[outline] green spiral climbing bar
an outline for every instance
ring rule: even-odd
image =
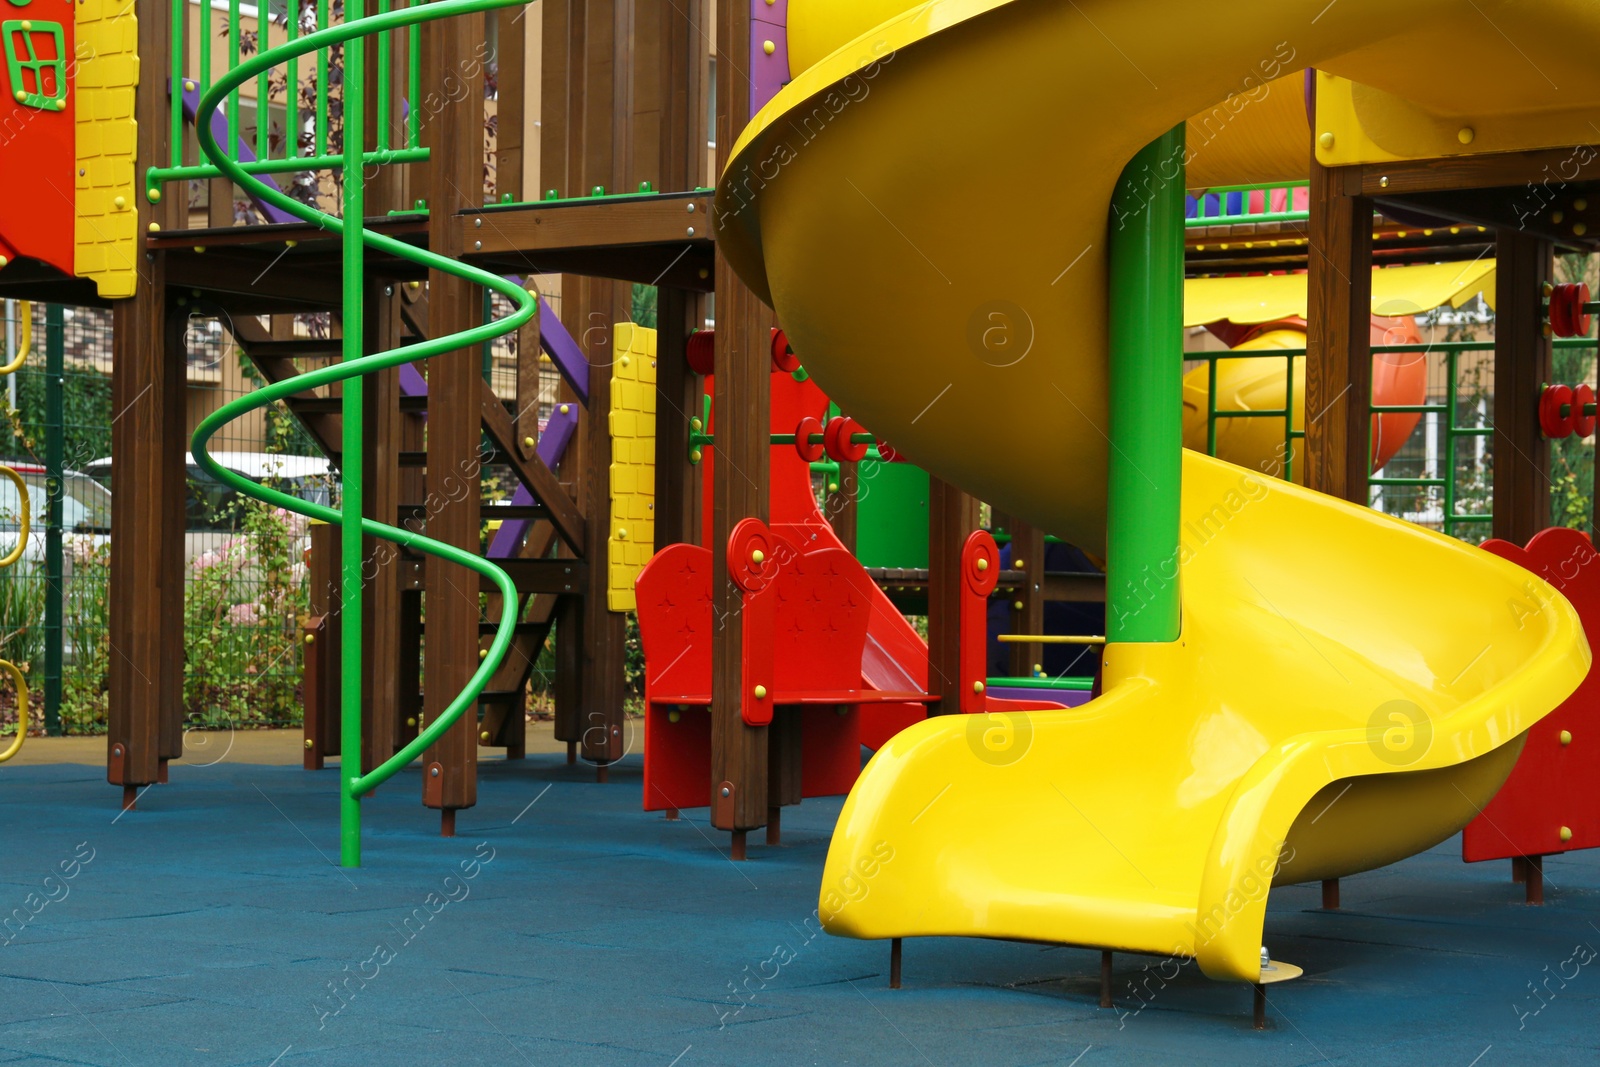
[[[362,375],[490,341],[523,325],[536,313],[536,300],[523,288],[497,276],[363,228],[364,166],[375,160],[362,149],[366,94],[363,48],[344,49],[344,143],[340,154],[319,159],[321,164],[343,168],[344,220],[306,205],[256,179],[217,142],[212,130],[212,115],[236,87],[293,58],[356,38],[440,18],[522,4],[526,0],[439,0],[433,3],[382,13],[322,29],[239,63],[202,94],[196,124],[201,150],[224,175],[255,196],[342,238],[343,305],[341,362],[273,384],[223,406],[200,423],[191,445],[194,458],[211,476],[256,499],[341,527],[341,582],[345,592],[362,588],[362,537],[379,537],[476,571],[494,580],[507,606],[517,603],[517,589],[507,573],[480,555],[362,516]],[[315,504],[256,483],[221,466],[207,451],[207,442],[227,422],[299,391],[343,381],[343,492],[340,509]],[[512,314],[471,329],[378,354],[363,355],[364,253],[366,246],[448,273],[506,295],[516,307]],[[491,646],[467,686],[415,740],[366,775],[360,775],[361,612],[341,612],[341,864],[354,867],[360,864],[360,799],[431,747],[478,699],[512,643],[517,613],[503,611]]]

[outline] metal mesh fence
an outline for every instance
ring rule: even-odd
[[[26,365],[7,382],[10,440],[3,454],[26,481],[35,522],[21,561],[0,576],[0,651],[26,671],[46,724],[74,734],[105,730],[110,647],[108,600],[112,494],[117,486],[110,445],[112,423],[110,312],[89,308],[49,308],[35,304],[31,309],[33,344]],[[306,609],[305,522],[233,493],[189,464],[185,498],[184,709],[188,726],[292,725],[301,719],[299,624]],[[214,444],[226,465],[291,492],[327,502],[336,498],[336,484],[325,459],[311,451],[293,418],[280,409],[229,425]],[[217,321],[197,318],[188,323],[186,363],[186,431],[213,409],[255,387],[254,373]],[[43,623],[50,610],[49,542],[58,535],[61,547],[60,636]],[[0,544],[10,547],[17,537],[19,502],[13,489],[9,498],[0,493]],[[6,305],[12,338],[20,332],[21,304]],[[50,496],[60,486],[59,515],[52,515]],[[51,646],[60,649],[58,676],[52,668]],[[60,435],[59,457],[52,454],[52,435]],[[49,371],[60,361],[54,392]]]

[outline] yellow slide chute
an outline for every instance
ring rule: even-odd
[[[1103,696],[1076,710],[1030,713],[997,750],[979,718],[942,717],[914,725],[877,752],[844,805],[824,872],[821,915],[831,932],[873,938],[938,934],[1011,937],[1194,956],[1212,977],[1257,980],[1267,891],[1272,879],[1333,876],[1383,864],[1435,843],[1464,824],[1504,780],[1525,730],[1569,694],[1588,668],[1589,652],[1574,612],[1551,588],[1512,565],[1448,538],[1201,455],[1184,455],[1182,574],[1144,576],[1147,583],[1181,581],[1184,630],[1175,643],[1107,646]],[[1527,8],[1507,0],[1340,0],[1314,20],[1277,2],[1241,0],[1220,20],[1169,0],[948,0],[918,5],[792,0],[793,79],[742,134],[718,188],[718,248],[777,313],[811,374],[843,407],[941,477],[1096,554],[1104,553],[1107,438],[1107,216],[1113,188],[1127,160],[1174,124],[1243,89],[1244,72],[1284,76],[1263,66],[1292,35],[1298,65],[1338,71],[1344,55],[1370,56],[1383,37],[1449,21],[1457,28],[1514,24]],[[1569,24],[1551,46],[1591,56],[1600,42],[1600,11],[1568,0],[1538,7]],[[1527,78],[1513,53],[1497,68],[1459,71],[1479,84]],[[990,344],[998,322],[1008,344]]]

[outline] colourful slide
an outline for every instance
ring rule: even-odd
[[[1487,552],[1194,452],[1182,464],[1182,573],[1143,575],[1143,588],[1181,580],[1182,635],[1175,643],[1109,645],[1100,699],[1070,711],[928,719],[897,735],[870,761],[843,808],[823,876],[820,912],[830,932],[863,938],[946,935],[1016,938],[1194,957],[1213,978],[1257,980],[1269,884],[1336,876],[1386,864],[1439,842],[1467,822],[1510,772],[1526,730],[1577,686],[1590,657],[1576,614],[1549,586]],[[1395,55],[1410,55],[1420,33],[1448,26],[1449,47],[1484,44],[1499,26],[1521,34],[1535,18],[1563,42],[1596,16],[1577,3],[1522,6],[1503,0],[1342,1],[1321,11],[1243,0],[1221,16],[1171,0],[943,0],[918,6],[858,0],[791,0],[789,34],[792,80],[743,133],[718,189],[718,248],[775,309],[809,372],[846,410],[932,472],[1099,555],[1107,548],[1108,204],[1125,163],[1168,128],[1242,89],[1310,64],[1363,79],[1391,68],[1373,36],[1396,34]],[[1475,60],[1437,72],[1469,85],[1444,87],[1476,100],[1500,78]],[[1532,76],[1501,40],[1503,77],[1522,87]]]

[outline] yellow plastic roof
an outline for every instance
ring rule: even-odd
[[[1198,326],[1222,320],[1238,323],[1263,323],[1294,316],[1305,317],[1307,306],[1307,277],[1303,274],[1188,279],[1185,283],[1185,326]],[[1372,279],[1372,313],[1389,317],[1424,313],[1447,303],[1457,308],[1481,292],[1492,306],[1496,260],[1485,258],[1466,263],[1441,263],[1373,269]]]

